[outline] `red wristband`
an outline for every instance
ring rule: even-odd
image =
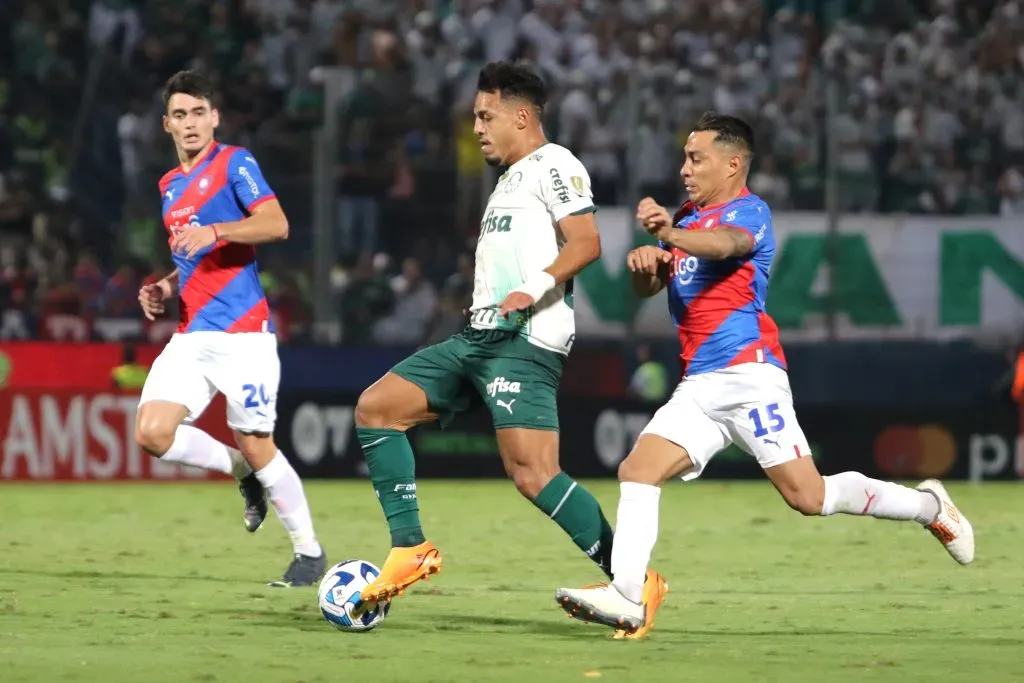
[[[220,241],[219,235],[217,229],[216,224],[211,224],[211,228],[213,232],[215,238],[215,242]]]

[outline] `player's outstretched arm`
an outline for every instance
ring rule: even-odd
[[[638,206],[637,218],[650,234],[666,245],[678,248],[695,257],[713,260],[721,260],[745,256],[754,250],[755,243],[752,232],[744,228],[723,225],[713,230],[678,230],[673,228],[674,220],[666,209],[648,196],[642,200]]]
[[[715,229],[706,231],[684,230],[666,230],[655,236],[665,243],[680,249],[695,257],[716,260],[721,260],[745,256],[753,250],[754,240],[747,230],[731,227],[720,227]]]
[[[220,240],[242,244],[254,245],[286,240],[288,236],[289,228],[287,219],[279,202],[275,199],[270,199],[260,203],[252,209],[252,215],[240,221],[215,224],[216,234]]]

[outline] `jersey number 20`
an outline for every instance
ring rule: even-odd
[[[244,407],[248,409],[261,407],[260,406],[269,404],[269,397],[267,396],[264,383],[257,386],[253,384],[246,384],[242,386],[242,390],[246,392],[246,398],[244,402]]]

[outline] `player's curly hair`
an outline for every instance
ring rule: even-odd
[[[547,101],[548,89],[543,79],[529,66],[521,62],[505,61],[489,62],[480,70],[477,88],[479,92],[494,93],[500,93],[502,99],[508,99],[512,98],[525,100],[542,112]]]
[[[699,119],[693,129],[694,132],[703,132],[708,131],[717,133],[715,142],[735,147],[744,153],[748,159],[754,155],[754,135],[752,127],[743,120],[737,117],[722,114],[712,111],[706,111]]]
[[[165,84],[162,95],[165,108],[171,97],[176,94],[185,94],[200,99],[205,99],[213,105],[215,90],[211,81],[204,75],[194,71],[184,70],[172,75]]]

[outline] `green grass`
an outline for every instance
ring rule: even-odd
[[[568,620],[552,601],[554,588],[599,580],[596,570],[544,516],[520,499],[508,482],[424,482],[419,489],[426,531],[445,553],[445,571],[396,600],[387,622],[370,634],[340,634],[320,618],[313,589],[273,590],[263,584],[281,573],[291,550],[276,519],[253,537],[242,530],[238,495],[229,484],[169,485],[9,485],[0,487],[0,678],[4,683],[70,681],[116,683],[408,681],[427,683],[522,681],[541,683],[590,680],[643,682],[964,681],[1024,681],[1024,549],[1019,485],[951,486],[978,533],[978,560],[968,568],[957,566],[927,533],[913,525],[854,518],[804,519],[788,510],[767,483],[674,485],[661,498],[661,540],[653,562],[668,578],[672,591],[651,637],[643,642],[612,641],[608,629]],[[383,561],[388,537],[375,498],[366,482],[314,483],[308,489],[319,533],[332,562],[355,558]],[[614,482],[591,484],[612,518],[618,496]]]

